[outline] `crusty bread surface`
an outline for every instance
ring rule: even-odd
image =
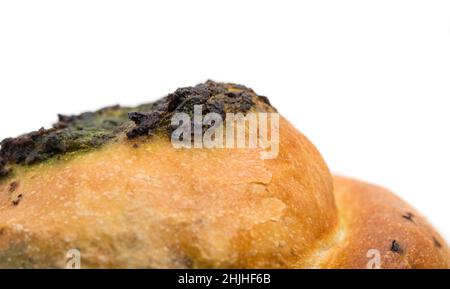
[[[260,148],[210,149],[176,149],[165,134],[145,135],[154,126],[156,114],[159,121],[166,121],[158,111],[148,115],[132,113],[132,118],[139,126],[130,133],[124,130],[115,135],[119,125],[112,130],[103,127],[100,136],[109,140],[91,150],[71,151],[66,146],[64,153],[54,156],[45,146],[63,133],[72,137],[79,128],[65,129],[75,121],[77,126],[85,124],[85,118],[64,118],[57,128],[6,142],[0,182],[0,268],[66,268],[68,251],[75,249],[81,253],[81,268],[450,268],[450,254],[447,244],[416,210],[385,189],[355,180],[332,176],[325,162],[313,144],[284,118],[280,117],[279,155],[273,159],[262,159]],[[181,105],[189,99],[185,95],[203,93],[209,102],[216,92],[222,94],[235,93],[224,101],[230,107],[236,107],[236,98],[253,103],[257,96],[245,87],[212,83],[198,89],[181,91],[167,103]],[[115,109],[101,112],[101,121],[105,122],[105,112],[117,122],[119,112]],[[33,165],[23,165],[29,158],[26,150],[34,152]],[[262,99],[260,107],[268,108],[268,100]],[[35,138],[40,141],[33,147]]]

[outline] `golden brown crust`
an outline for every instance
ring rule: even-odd
[[[323,261],[322,268],[367,268],[378,250],[380,255],[381,268],[413,268],[417,269],[424,268],[450,268],[450,255],[448,246],[442,238],[418,212],[399,198],[383,188],[358,181],[340,177],[334,177],[335,196],[339,212],[342,234],[339,241]]]
[[[154,137],[148,142],[138,142],[137,148],[125,140],[85,154],[48,164],[41,164],[23,171],[16,169],[16,176],[0,184],[0,267],[64,267],[66,251],[76,248],[81,251],[82,267],[221,268],[282,268],[307,266],[309,257],[319,243],[327,239],[337,229],[337,214],[332,189],[332,179],[327,167],[314,146],[285,120],[280,119],[281,137],[279,158],[271,160],[260,159],[260,149],[191,149],[175,150],[167,139]]]
[[[278,159],[261,160],[260,149],[174,149],[169,140],[163,137],[131,141],[122,138],[97,150],[26,168],[16,168],[14,176],[0,181],[0,268],[65,268],[67,250],[78,249],[81,253],[81,266],[85,268],[366,268],[378,251],[381,268],[449,268],[449,248],[439,235],[418,212],[389,192],[379,187],[340,177],[333,178],[316,148],[285,119],[280,118],[280,149]]]

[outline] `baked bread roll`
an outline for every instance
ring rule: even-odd
[[[50,129],[44,129],[2,142],[0,154],[0,268],[66,268],[68,251],[76,249],[81,255],[81,268],[400,268],[450,268],[449,248],[441,237],[415,210],[384,189],[349,179],[332,176],[326,164],[313,144],[283,117],[279,118],[279,150],[276,158],[262,158],[261,153],[267,148],[175,148],[171,139],[174,127],[170,120],[176,112],[192,115],[195,105],[202,105],[204,113],[213,112],[223,116],[227,113],[276,113],[266,98],[243,86],[209,81],[194,87],[182,88],[156,102],[133,108],[115,106],[76,116],[59,116],[59,122]],[[250,134],[248,125],[245,131],[246,136]]]

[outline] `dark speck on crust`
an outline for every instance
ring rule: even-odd
[[[193,267],[194,263],[192,259],[186,256],[183,257],[176,260],[174,261],[183,267],[184,268],[189,269],[193,269]]]
[[[392,242],[390,250],[395,253],[401,254],[405,251],[404,250],[400,244],[395,240],[393,241]]]
[[[438,241],[436,237],[433,237],[433,241],[435,246],[440,249],[441,247],[442,249],[442,244]]]
[[[9,187],[9,193],[11,193],[15,192],[19,185],[19,183],[17,182],[12,182]]]
[[[403,215],[402,216],[403,218],[409,221],[414,222],[413,217],[414,219],[414,215],[412,213],[408,212]]]
[[[15,207],[16,206],[20,203],[20,201],[23,195],[22,194],[18,194],[17,196],[12,199],[12,203]]]

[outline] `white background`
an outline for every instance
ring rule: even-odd
[[[269,96],[273,104],[317,145],[334,172],[381,184],[393,190],[421,211],[450,240],[450,169],[450,104],[450,1],[361,1],[246,1],[242,0],[168,1],[16,1],[0,1],[0,139],[48,126],[55,121],[57,113],[73,114],[115,104],[133,105],[154,100],[182,86],[194,85],[207,79],[240,83],[251,87],[261,94]]]

